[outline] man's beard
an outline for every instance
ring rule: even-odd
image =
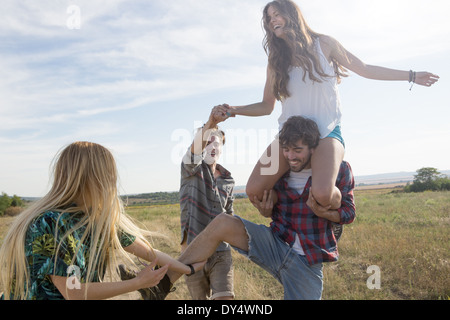
[[[300,166],[299,169],[296,169],[291,166],[290,165],[290,169],[292,172],[296,172],[296,173],[300,172],[305,169],[305,167],[309,166],[311,162],[312,155],[310,155],[307,161]]]

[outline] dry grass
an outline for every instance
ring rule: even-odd
[[[135,207],[128,208],[128,213],[146,228],[161,235],[160,237],[156,236],[152,238],[152,245],[159,250],[169,254],[174,257],[178,257],[180,248],[179,244],[180,236],[179,205],[164,205],[143,208]],[[235,279],[234,283],[235,287],[236,299],[241,300],[269,300],[282,299],[283,295],[283,290],[281,285],[265,271],[238,253],[234,251],[232,253],[234,261],[235,275]],[[255,214],[252,205],[244,200],[239,200],[240,215],[245,218],[255,220],[259,223],[267,223],[267,220]],[[183,277],[176,284],[177,290],[168,296],[168,300],[189,300],[190,296]]]
[[[449,234],[450,214],[450,192],[429,192],[418,194],[392,193],[387,190],[370,190],[356,193],[358,217],[354,224],[347,227],[340,245],[341,260],[328,268],[325,295],[332,299],[450,299],[450,279],[448,275],[450,271],[450,238]],[[368,290],[365,283],[369,275],[366,271],[369,265],[378,265],[381,270],[381,290]],[[334,281],[340,285],[333,285]]]
[[[343,235],[339,244],[340,258],[339,262],[324,264],[324,300],[386,300],[390,299],[403,300],[450,299],[450,235],[450,192],[429,192],[418,194],[392,193],[390,189],[356,190],[357,218],[354,223],[345,227]],[[130,207],[127,212],[149,230],[161,233],[165,237],[155,237],[152,239],[154,247],[175,257],[179,255],[180,228],[179,223],[179,204],[147,207]],[[236,300],[278,300],[283,298],[283,287],[265,271],[233,250],[235,270],[235,284]],[[268,224],[269,221],[261,217],[246,199],[242,199],[235,202],[235,213],[257,223]],[[380,266],[381,274],[381,289],[370,290],[366,284],[368,277],[367,268],[372,265]],[[167,298],[174,300],[186,300],[190,298],[183,278],[176,283],[177,290]],[[0,242],[6,231],[13,218],[3,216],[0,220]],[[126,295],[120,299],[134,299],[137,295]]]
[[[340,299],[347,300],[372,299],[450,299],[450,281],[448,275],[450,271],[450,237],[448,233],[450,221],[450,192],[429,192],[418,194],[392,193],[392,189],[373,189],[356,191],[357,218],[354,223],[345,227],[344,234],[339,244],[340,258],[339,262],[324,264],[324,287],[323,300]],[[238,300],[246,300],[283,299],[283,291],[282,286],[264,270],[233,251],[235,266],[235,289]],[[173,205],[142,209],[130,208],[129,213],[141,221],[145,221],[147,227],[168,236],[170,240],[155,239],[155,246],[175,256],[178,254],[179,224],[179,206]],[[257,223],[268,224],[268,221],[261,217],[247,200],[237,200],[235,204],[235,213]],[[366,284],[368,278],[367,267],[377,265],[381,271],[381,289],[370,290]],[[183,281],[177,284],[178,290],[169,297],[173,299],[189,299],[189,295]]]

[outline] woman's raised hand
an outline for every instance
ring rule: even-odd
[[[229,107],[227,104],[222,104],[224,105],[218,105],[213,108],[211,113],[211,117],[212,117],[215,123],[219,123],[224,121],[228,119],[230,116],[228,115]]]

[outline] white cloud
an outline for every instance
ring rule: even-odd
[[[245,16],[250,11],[255,11],[254,17],[261,15],[250,2],[241,3],[230,11],[222,9],[224,3],[216,1],[155,1],[149,2],[121,1],[77,1],[81,11],[83,24],[80,30],[68,30],[63,26],[67,15],[64,1],[55,6],[53,1],[8,1],[5,10],[8,14],[8,19],[2,22],[9,24],[7,40],[14,38],[19,44],[19,56],[16,49],[0,53],[8,61],[8,74],[14,75],[6,81],[2,80],[0,88],[5,94],[5,106],[1,112],[9,120],[2,130],[32,126],[39,123],[63,122],[72,117],[91,116],[106,112],[129,109],[165,99],[173,99],[222,88],[259,83],[259,66],[250,64],[242,66],[232,65],[233,57],[240,58],[247,57],[251,63],[255,54],[262,56],[258,38],[256,51],[246,40],[248,19],[242,19],[235,15],[238,11]],[[48,40],[53,36],[57,38],[58,46]],[[161,16],[157,14],[158,10],[165,12]]]

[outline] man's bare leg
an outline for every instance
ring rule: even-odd
[[[312,172],[312,182],[311,191],[316,201],[324,207],[331,206],[331,209],[337,209],[341,207],[342,196],[340,190],[335,185],[339,170],[345,154],[345,150],[341,142],[333,138],[325,138],[320,141],[319,145],[315,150],[311,160]]]
[[[181,263],[190,264],[206,260],[211,256],[222,241],[226,242],[233,246],[245,251],[248,251],[248,236],[244,225],[239,218],[225,214],[221,214],[214,219],[190,244],[178,259]],[[178,279],[183,275],[178,273],[170,273],[170,279],[173,284]]]

